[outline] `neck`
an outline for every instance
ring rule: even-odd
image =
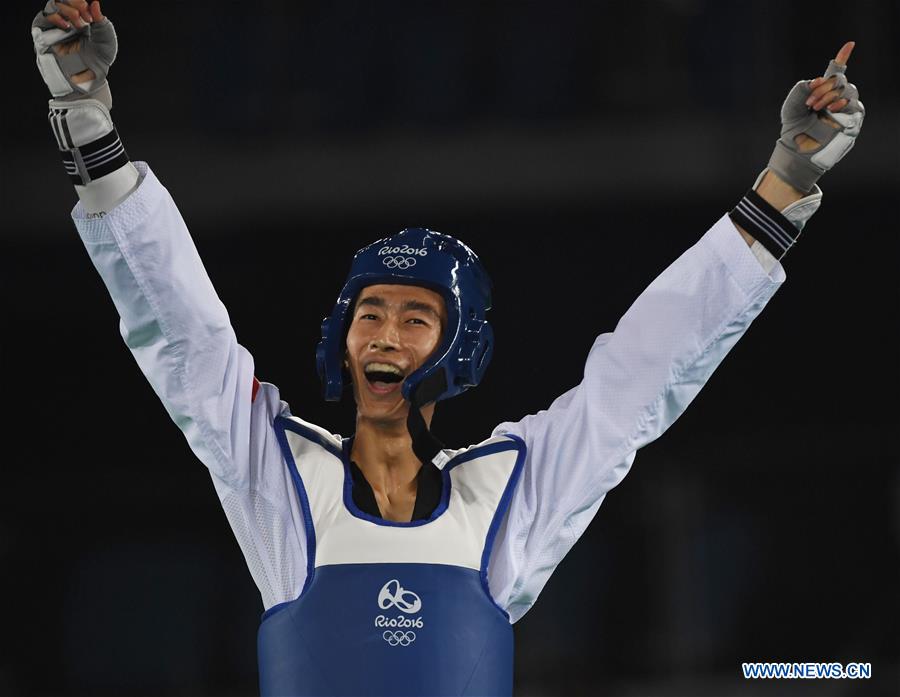
[[[351,455],[372,488],[384,516],[389,517],[387,510],[396,506],[402,509],[409,508],[410,515],[414,504],[417,486],[416,477],[421,467],[421,463],[414,453],[411,438],[407,429],[405,416],[398,420],[375,420],[358,413]],[[435,404],[430,404],[422,409],[423,418],[430,428]]]

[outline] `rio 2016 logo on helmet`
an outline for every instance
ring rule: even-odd
[[[439,293],[446,302],[448,322],[442,343],[428,361],[404,380],[403,397],[411,401],[414,395],[420,404],[450,398],[480,383],[493,352],[493,332],[485,316],[491,305],[491,282],[476,254],[463,243],[450,236],[422,228],[410,228],[359,250],[354,257],[349,275],[332,312],[323,322],[321,339],[316,350],[317,366],[326,401],[340,400],[343,384],[342,363],[345,339],[351,317],[352,306],[361,290],[367,286],[379,284],[406,284],[424,287]]]

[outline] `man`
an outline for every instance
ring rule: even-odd
[[[50,124],[81,202],[72,213],[77,229],[121,316],[122,336],[168,411],[209,473],[262,596],[265,613],[258,637],[262,694],[509,694],[512,690],[512,624],[531,607],[553,570],[587,527],[608,491],[624,478],[639,448],[657,438],[674,422],[786,278],[780,261],[822,200],[816,181],[851,148],[863,122],[864,108],[843,73],[854,44],[846,43],[821,79],[797,82],[782,107],[782,133],[767,167],[746,196],[650,285],[611,332],[599,336],[587,359],[583,381],[538,414],[498,426],[483,443],[459,450],[445,448],[429,433],[436,403],[479,384],[492,355],[490,280],[474,252],[450,236],[421,229],[408,229],[359,251],[332,314],[324,322],[316,359],[327,399],[337,399],[349,383],[357,405],[356,433],[347,440],[293,416],[274,385],[256,380],[251,354],[239,345],[173,201],[145,163],[130,163],[110,117],[111,98],[105,76],[117,53],[115,34],[96,2],[48,3],[34,21],[33,34],[39,69],[51,92]]]

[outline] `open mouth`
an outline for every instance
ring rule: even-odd
[[[364,367],[364,374],[369,385],[376,393],[385,394],[391,392],[398,387],[405,377],[402,371],[396,366],[385,363],[373,362]]]

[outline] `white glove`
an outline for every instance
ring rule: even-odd
[[[98,20],[96,11],[92,16],[96,20],[80,29],[64,30],[53,24],[47,17],[60,11],[57,3],[71,6],[70,0],[51,0],[32,22],[32,33],[38,68],[54,99],[49,100],[49,122],[63,159],[65,169],[73,183],[83,187],[124,167],[130,162],[110,117],[111,98],[106,77],[117,51],[116,35],[111,22],[104,17]],[[71,77],[86,70],[92,70],[95,76],[89,83],[75,84]]]
[[[101,101],[109,110],[113,106],[106,77],[117,53],[117,38],[112,22],[105,17],[80,29],[62,30],[46,19],[48,15],[58,12],[57,4],[71,4],[66,0],[49,0],[43,11],[38,13],[33,21],[31,31],[39,70],[53,97],[63,101],[91,98]],[[92,70],[95,76],[89,92],[70,80],[72,76],[86,70]],[[58,51],[59,44],[77,43],[77,50],[71,50],[62,55]]]
[[[825,73],[824,78],[835,78],[834,90],[841,91],[840,97],[849,101],[842,109],[828,114],[841,128],[835,128],[819,119],[819,114],[805,104],[811,93],[810,81],[800,81],[791,90],[781,109],[781,134],[767,167],[777,174],[781,179],[802,192],[810,192],[822,174],[831,169],[853,146],[860,131],[865,114],[864,105],[859,100],[856,86],[848,82],[845,76],[846,66],[832,60]],[[819,142],[819,148],[808,151],[800,151],[794,139],[801,132]]]

